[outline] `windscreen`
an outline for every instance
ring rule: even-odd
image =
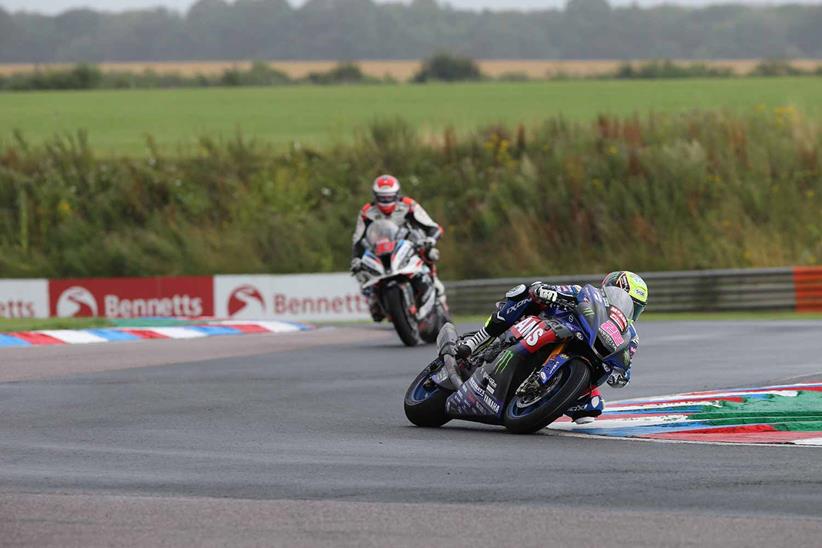
[[[378,220],[369,226],[366,233],[366,240],[369,246],[373,249],[378,242],[385,240],[394,241],[397,237],[400,228],[393,222],[386,220]]]
[[[619,309],[623,314],[625,318],[633,318],[634,310],[634,305],[633,301],[627,292],[620,288],[611,286],[604,287],[604,291],[611,306]]]
[[[588,328],[588,341],[597,355],[602,359],[612,355],[616,355],[624,349],[628,343],[627,333],[630,319],[634,311],[633,302],[628,293],[621,289],[614,287],[598,288],[588,285],[583,288],[578,298],[578,316]]]

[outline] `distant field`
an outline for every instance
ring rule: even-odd
[[[624,61],[608,60],[479,60],[478,63],[485,74],[496,77],[509,73],[527,74],[529,78],[537,79],[560,74],[571,76],[592,76],[613,73]],[[219,74],[229,68],[248,68],[251,63],[240,61],[184,61],[180,62],[119,62],[98,64],[103,71],[141,72],[149,69],[161,73],[176,73],[189,76],[198,74],[209,75]],[[419,70],[421,61],[356,61],[366,75],[379,78],[389,76],[402,81],[407,80]],[[294,78],[301,78],[312,72],[324,72],[334,67],[338,61],[269,61],[270,65]],[[728,68],[738,74],[746,74],[758,64],[760,60],[713,60],[709,61],[675,60],[677,64],[703,63],[715,68]],[[0,75],[31,71],[38,69],[71,67],[71,64],[0,64]],[[822,63],[818,60],[808,59],[790,60],[793,66],[805,70],[813,70]],[[646,61],[636,61],[637,66]]]
[[[164,147],[190,144],[200,135],[232,135],[238,132],[278,144],[294,141],[317,145],[350,138],[355,129],[376,118],[400,116],[417,125],[423,132],[438,133],[447,125],[466,132],[480,125],[501,122],[534,125],[547,116],[561,114],[573,120],[590,120],[599,113],[627,114],[636,112],[726,108],[737,109],[792,106],[813,117],[822,116],[822,77],[645,81],[569,81],[440,85],[298,86],[263,88],[225,88],[162,90],[0,93],[0,139],[8,139],[14,129],[22,130],[29,140],[40,141],[60,132],[88,131],[94,146],[104,153],[136,154],[144,150],[145,136],[151,134]]]

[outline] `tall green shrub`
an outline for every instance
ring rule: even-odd
[[[436,55],[425,60],[421,69],[413,78],[414,82],[422,83],[432,81],[442,81],[446,82],[463,81],[473,81],[482,79],[482,74],[478,65],[472,59],[463,57],[455,56],[443,53]]]
[[[447,130],[441,137],[423,136],[403,120],[381,120],[362,130],[354,142],[317,150],[297,146],[282,151],[240,136],[224,140],[203,138],[196,149],[169,156],[149,142],[142,158],[97,158],[85,135],[59,137],[40,147],[19,138],[0,149],[0,276],[79,276],[330,271],[347,268],[351,234],[358,210],[369,197],[370,182],[378,173],[391,172],[401,179],[405,193],[419,200],[447,230],[441,244],[443,274],[449,278],[591,272],[622,268],[652,270],[818,264],[822,261],[822,131],[819,124],[790,108],[764,109],[745,115],[712,111],[626,117],[603,116],[588,124],[553,117],[531,128],[488,127],[461,138]]]

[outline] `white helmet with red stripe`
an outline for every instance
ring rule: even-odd
[[[375,202],[382,213],[386,215],[391,215],[394,211],[399,200],[400,186],[398,179],[390,175],[382,175],[374,181],[372,188]]]

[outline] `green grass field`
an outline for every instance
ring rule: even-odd
[[[191,144],[199,135],[232,135],[240,131],[245,135],[282,145],[293,140],[318,146],[350,138],[354,130],[376,118],[401,116],[429,133],[450,125],[463,132],[494,122],[536,124],[542,118],[560,113],[572,120],[589,120],[599,113],[623,114],[708,108],[753,109],[760,105],[767,107],[792,106],[811,116],[822,116],[822,78],[692,79],[658,81],[566,81],[512,83],[346,86],[328,87],[314,86],[162,90],[0,93],[0,139],[10,139],[13,130],[20,129],[29,141],[38,142],[58,133],[88,130],[92,144],[103,153],[139,154],[144,149],[146,135],[152,134],[163,147]]]
[[[0,332],[10,332],[40,330],[75,329],[87,329],[105,327],[109,327],[113,325],[110,321],[102,318],[58,318],[38,319],[34,318],[16,319],[8,319],[4,318],[0,320]]]

